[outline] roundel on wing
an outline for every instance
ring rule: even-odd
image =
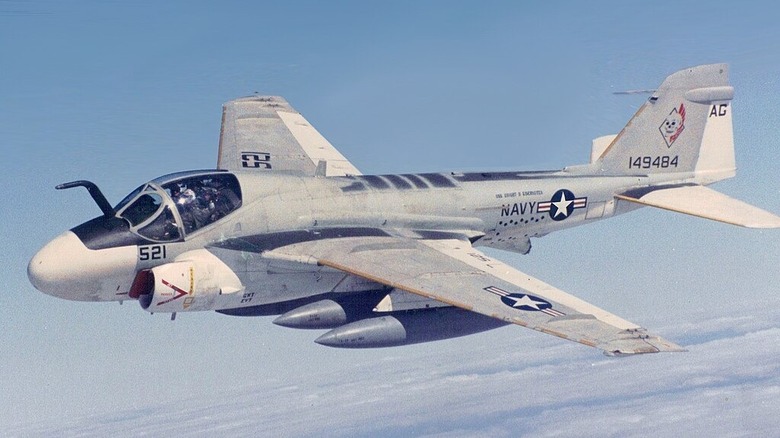
[[[552,308],[551,303],[541,298],[532,295],[512,293],[501,297],[501,301],[508,306],[519,310],[530,311],[540,311]]]

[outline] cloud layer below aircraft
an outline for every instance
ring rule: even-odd
[[[659,332],[689,348],[687,353],[646,355],[638,357],[606,358],[588,349],[510,327],[486,334],[482,346],[465,351],[454,340],[443,355],[427,356],[425,348],[396,348],[384,359],[369,366],[351,361],[346,355],[342,370],[303,375],[296,381],[262,380],[240,391],[227,391],[206,397],[49,424],[32,424],[5,431],[13,435],[68,435],[135,436],[141,434],[211,435],[218,434],[249,435],[271,431],[287,436],[323,435],[518,436],[647,436],[706,436],[755,435],[780,428],[780,361],[780,329],[773,322],[780,319],[780,302],[771,302],[748,314],[738,314],[726,306],[720,315],[694,314],[692,322],[661,326]]]

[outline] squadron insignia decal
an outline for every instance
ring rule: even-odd
[[[672,110],[660,126],[659,129],[669,149],[683,131],[685,127],[686,111],[684,104],[682,102],[678,108],[673,108]]]
[[[538,205],[537,212],[542,213],[549,212],[552,219],[556,221],[561,221],[569,217],[575,209],[585,208],[587,205],[587,197],[582,197],[578,198],[570,191],[566,189],[561,189],[554,193],[550,201],[546,202],[540,202]]]
[[[510,293],[504,290],[494,286],[490,286],[483,289],[501,297],[501,302],[512,308],[524,311],[540,311],[554,317],[558,317],[566,314],[554,309],[551,303],[541,298],[532,295],[516,293]]]
[[[240,156],[241,158],[241,167],[248,169],[259,169],[268,170],[272,169],[271,158],[271,154],[267,152],[241,152]]]
[[[180,288],[173,284],[163,279],[162,282],[164,285],[172,289],[175,293],[175,295],[171,294],[173,296],[166,300],[160,301],[157,306],[163,305],[188,295],[190,293]]]

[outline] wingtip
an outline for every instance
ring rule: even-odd
[[[661,349],[655,348],[640,349],[625,351],[627,350],[604,350],[603,354],[609,357],[624,357],[633,356],[641,354],[663,353],[667,353],[688,352],[688,350],[678,346],[674,346],[677,348],[665,348]]]
[[[606,344],[599,346],[603,350],[605,355],[612,357],[618,357],[631,356],[639,354],[644,354],[664,352],[686,352],[687,350],[681,346],[660,337],[644,334],[644,329],[630,332],[630,337],[614,340]]]

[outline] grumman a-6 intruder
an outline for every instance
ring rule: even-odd
[[[619,134],[594,139],[591,163],[549,172],[428,173],[396,175],[363,175],[281,97],[254,96],[231,101],[224,106],[217,170],[182,172],[161,177],[141,185],[113,208],[94,184],[82,180],[57,187],[86,186],[104,214],[54,238],[29,262],[28,275],[33,285],[42,292],[69,300],[92,301],[138,300],[142,308],[152,313],[215,310],[223,314],[245,316],[280,315],[274,323],[293,328],[332,329],[315,340],[322,345],[352,348],[384,347],[424,342],[472,334],[512,323],[604,350],[609,355],[678,351],[682,348],[612,314],[572,296],[478,251],[482,246],[528,254],[532,238],[650,206],[747,227],[780,227],[779,217],[704,187],[735,175],[731,98],[726,64],[696,66],[673,74],[653,93]]]

